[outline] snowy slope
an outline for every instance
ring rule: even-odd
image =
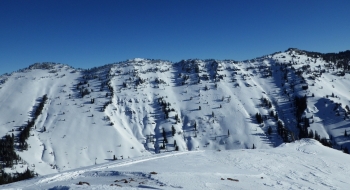
[[[175,63],[161,60],[135,59],[86,70],[75,69],[66,65],[47,63],[33,65],[26,69],[7,75],[0,76],[0,135],[11,134],[17,135],[21,129],[33,116],[33,112],[46,93],[49,98],[30,133],[28,150],[18,152],[25,162],[6,169],[7,172],[20,172],[28,167],[41,175],[50,174],[112,161],[113,157],[124,160],[174,151],[201,150],[224,150],[253,148],[268,149],[279,146],[283,143],[281,136],[277,134],[277,118],[270,116],[271,111],[275,113],[288,131],[288,140],[297,139],[299,133],[293,100],[297,96],[308,96],[307,107],[304,114],[310,121],[309,130],[317,131],[320,136],[329,140],[338,149],[350,146],[349,138],[344,136],[344,131],[350,127],[345,107],[349,102],[349,74],[339,75],[342,69],[329,67],[330,63],[321,58],[308,55],[303,52],[291,49],[285,52],[277,53],[242,62],[230,60],[185,60]],[[263,124],[258,124],[255,116],[259,112],[264,118]],[[263,98],[272,103],[270,107],[264,104]],[[268,127],[272,127],[272,134],[268,134]],[[306,84],[309,89],[302,89]]]
[[[37,102],[45,93],[50,98],[44,108],[44,112],[39,117],[28,141],[29,147],[28,151],[19,152],[19,154],[34,170],[40,174],[45,174],[78,167],[85,166],[107,161],[113,157],[113,152],[119,151],[125,153],[130,152],[131,156],[142,155],[143,149],[142,145],[136,140],[111,126],[104,120],[105,114],[96,110],[108,99],[104,97],[103,91],[92,93],[80,99],[75,98],[79,95],[74,85],[82,76],[82,71],[79,71],[59,65],[54,65],[52,69],[48,70],[38,69],[28,70],[23,73],[15,73],[6,82],[2,87],[0,96],[3,122],[1,129],[2,134],[9,133],[16,133],[18,129],[25,124],[28,119],[32,117],[32,111]],[[96,98],[96,104],[87,104],[87,99],[92,97]],[[131,147],[118,147],[123,142],[136,148],[131,151]],[[91,80],[90,86],[97,86],[99,82],[98,80]],[[21,170],[16,167],[16,171]]]
[[[347,163],[349,156],[333,149],[324,146],[314,140],[307,139],[288,144],[284,144],[274,149],[213,151],[208,150],[204,151],[176,152],[146,156],[125,161],[116,161],[76,170],[43,176],[20,182],[2,186],[3,189],[113,189],[117,188],[126,189],[215,189],[347,189],[350,183],[347,179],[350,169]]]

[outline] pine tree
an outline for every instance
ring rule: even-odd
[[[260,113],[256,113],[256,119],[259,124],[263,123],[263,121],[262,117]]]
[[[267,134],[268,132],[268,135],[271,135],[272,133],[272,129],[270,125],[268,128]]]
[[[344,132],[344,136],[347,137],[348,135],[346,129]]]
[[[176,131],[173,125],[172,128],[172,136],[174,136],[176,132]]]
[[[312,130],[310,130],[308,134],[308,138],[314,138],[314,134]]]
[[[315,140],[320,141],[320,136],[315,129]]]
[[[166,133],[164,128],[163,127],[162,135],[165,140],[166,137]]]

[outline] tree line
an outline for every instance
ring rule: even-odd
[[[33,113],[33,118],[27,122],[26,126],[22,128],[18,135],[17,139],[15,138],[14,134],[10,135],[5,135],[0,141],[0,174],[1,172],[0,181],[0,185],[14,182],[34,177],[34,172],[29,170],[29,167],[22,173],[17,172],[12,174],[10,173],[6,173],[4,170],[5,167],[10,168],[14,166],[14,164],[18,164],[18,162],[22,160],[18,154],[16,154],[15,150],[16,146],[15,145],[16,139],[18,143],[18,147],[22,151],[28,149],[28,144],[26,141],[29,137],[31,128],[35,126],[35,121],[41,114],[43,110],[45,104],[47,100],[47,95],[44,95],[41,100],[38,106]]]

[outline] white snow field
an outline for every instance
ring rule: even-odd
[[[283,188],[343,189],[347,183],[343,176],[347,173],[345,160],[349,155],[342,153],[342,149],[350,148],[349,121],[350,80],[348,71],[318,56],[311,56],[302,51],[290,49],[285,52],[281,52],[246,61],[220,60],[183,60],[177,63],[161,60],[138,58],[86,70],[76,69],[64,64],[48,63],[38,63],[18,71],[0,76],[0,139],[6,135],[14,135],[15,150],[22,160],[11,167],[4,167],[5,172],[14,174],[28,169],[39,175],[28,189],[62,188],[82,188],[86,186],[75,186],[76,179],[91,182],[90,188],[107,188],[115,179],[137,178],[137,183],[132,181],[132,188],[173,188],[197,189],[201,188],[222,189],[239,188],[248,189],[252,187]],[[40,115],[38,116],[27,140],[28,148],[24,150],[20,148],[17,140],[20,133],[32,118],[44,94],[49,97]],[[307,119],[310,126],[306,128],[332,144],[333,149],[326,148],[310,139],[282,145],[284,141],[289,142],[299,139],[300,127],[304,127]],[[307,106],[303,114],[302,124],[296,117],[296,107],[293,99],[298,96],[307,98]],[[33,182],[31,180],[12,185],[0,187],[23,188]],[[286,130],[284,140],[278,133],[277,123],[282,123]],[[263,120],[261,124],[257,122],[256,113],[261,113]],[[148,175],[153,169],[160,174]],[[239,179],[238,183],[227,178]],[[138,184],[144,179],[147,184]]]
[[[52,174],[2,186],[2,189],[216,189],[330,189],[348,189],[350,182],[348,178],[350,168],[348,164],[349,156],[336,150],[324,146],[312,139],[304,139],[290,143],[285,144],[273,149],[249,149],[216,151],[212,150],[180,152],[172,152],[140,157],[134,159],[113,161],[106,163],[80,169],[62,172],[58,174]]]

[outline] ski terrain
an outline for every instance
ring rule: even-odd
[[[273,149],[246,149],[221,151],[207,150],[172,152],[124,160],[115,161],[75,170],[43,176],[7,185],[3,185],[1,189],[55,189],[59,190],[68,189],[347,189],[350,183],[347,177],[350,170],[348,163],[348,155],[324,146],[312,139],[304,139],[291,143],[283,144]]]
[[[348,69],[341,65],[345,61],[340,59],[326,60],[319,54],[291,48],[284,52],[280,52],[245,61],[221,60],[210,59],[206,60],[191,59],[174,63],[170,61],[138,58],[84,70],[57,63],[37,63],[18,71],[0,76],[0,136],[14,135],[16,152],[22,160],[11,167],[4,167],[4,171],[8,173],[22,172],[28,169],[38,174],[30,189],[55,187],[56,189],[81,188],[86,186],[75,186],[76,180],[85,180],[95,184],[94,188],[105,188],[110,185],[108,179],[136,178],[148,181],[151,188],[225,189],[236,188],[251,189],[251,187],[286,188],[342,189],[347,183],[343,176],[347,173],[345,160],[349,156],[341,152],[350,147],[350,137],[346,135],[350,126],[349,116],[350,84]],[[25,150],[20,148],[16,139],[31,119],[35,119]],[[307,133],[312,132],[312,136],[331,144],[332,150],[311,139],[288,143],[300,139],[300,134],[305,128]],[[302,119],[297,118],[297,109],[294,101],[298,97],[307,97],[307,106],[301,112]],[[45,94],[47,98],[42,111],[36,118],[35,114]],[[4,186],[10,188],[23,188],[33,181],[29,180],[13,186]],[[228,177],[239,178],[240,182],[226,181]],[[258,112],[263,119],[260,123],[256,116]],[[132,185],[133,188],[142,188],[142,185]],[[149,175],[153,170],[160,175]],[[104,178],[100,183],[95,178]],[[222,176],[225,180],[217,182]]]

